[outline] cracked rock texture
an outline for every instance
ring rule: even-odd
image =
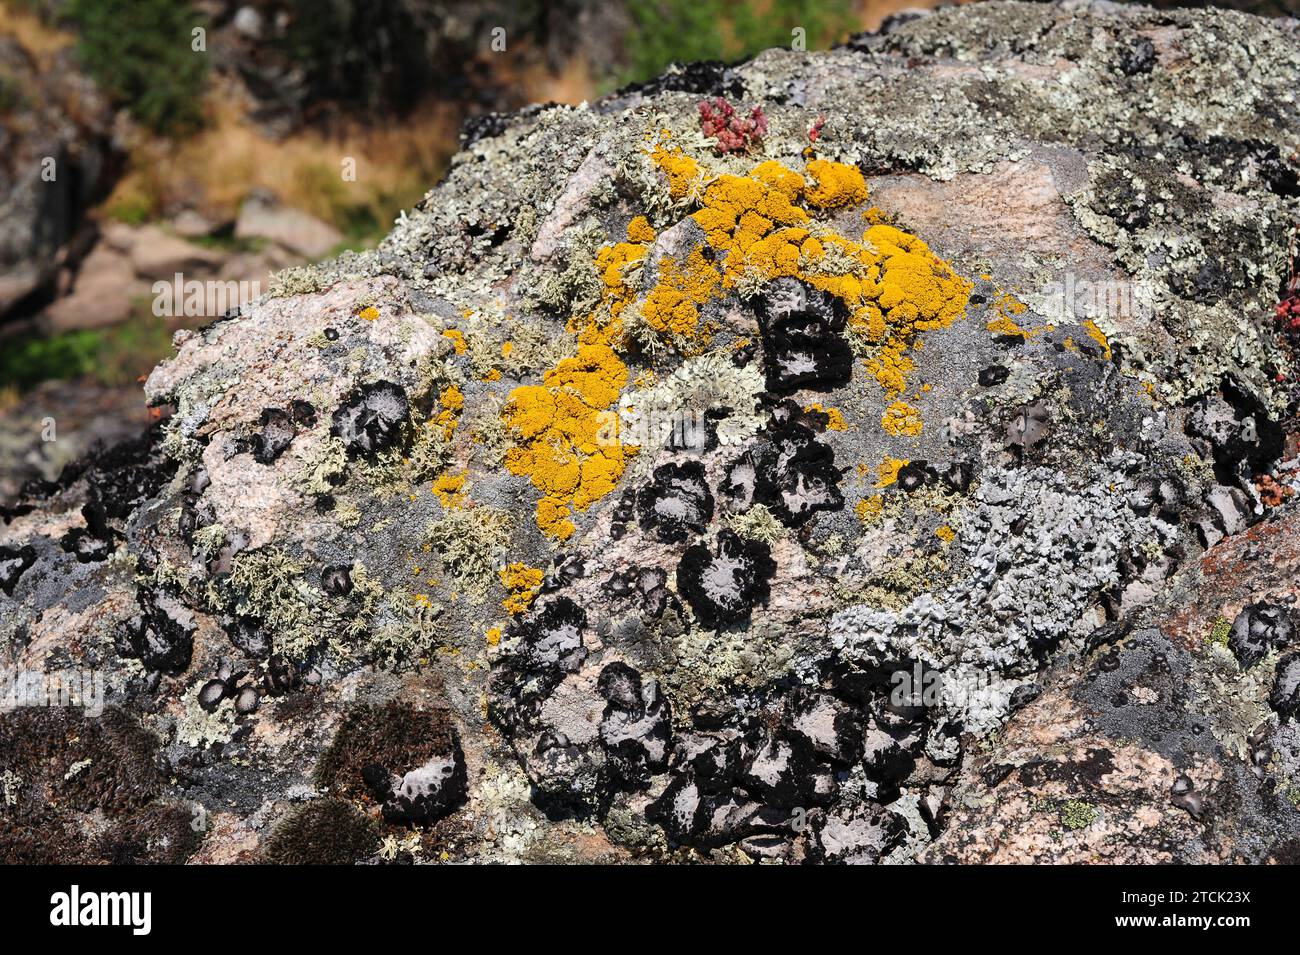
[[[690,65],[583,107],[534,107],[470,130],[449,174],[374,252],[279,274],[269,297],[179,341],[145,386],[163,419],[146,434],[27,487],[0,527],[0,662],[29,692],[63,676],[68,706],[39,707],[11,692],[0,714],[0,857],[7,861],[1198,862],[1294,861],[1300,853],[1300,681],[1291,345],[1274,321],[1300,205],[1300,22],[1067,1],[1061,4],[980,3],[899,21],[827,53],[769,51],[740,66]],[[700,131],[704,97],[762,110],[767,133],[741,153]]]

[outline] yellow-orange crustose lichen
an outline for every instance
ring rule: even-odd
[[[806,164],[807,176],[814,180],[814,186],[807,191],[807,199],[810,204],[822,208],[833,208],[856,205],[866,200],[869,191],[858,168],[837,163],[814,159]]]
[[[513,616],[526,612],[532,604],[541,586],[544,576],[543,571],[520,562],[514,562],[501,569],[499,576],[502,585],[508,592],[503,602],[504,609]]]
[[[543,495],[535,507],[538,526],[549,535],[566,540],[574,532],[570,508],[581,511],[614,489],[625,468],[625,448],[615,440],[603,440],[603,432],[610,424],[606,412],[616,401],[628,378],[627,368],[608,344],[583,344],[575,356],[563,360],[544,375],[542,384],[515,388],[503,412],[506,423],[517,431],[520,442],[506,452],[505,465],[512,474],[527,476]]]
[[[825,414],[827,418],[826,428],[831,431],[848,431],[848,425],[841,411],[833,407],[827,408],[817,402],[804,407],[804,412]]]
[[[464,474],[444,474],[435,481],[432,488],[433,493],[438,497],[444,509],[463,507],[465,501],[464,488],[466,479]]]
[[[707,181],[699,164],[661,139],[649,156],[666,177],[672,199],[699,200],[691,218],[704,231],[707,245],[692,249],[681,259],[665,256],[656,263],[656,280],[640,307],[645,324],[679,347],[696,349],[708,341],[710,330],[701,325],[701,309],[712,300],[735,292],[738,283],[793,277],[840,299],[874,351],[866,364],[893,400],[903,392],[911,363],[905,353],[919,330],[946,326],[964,313],[971,286],[916,237],[874,220],[858,242],[815,225],[808,209],[846,209],[866,201],[869,188],[856,166],[812,159],[803,175],[773,160],[760,163],[746,176],[722,175]],[[536,521],[546,535],[565,540],[577,530],[571,518],[614,489],[625,468],[625,456],[636,452],[609,432],[608,412],[627,383],[628,371],[615,350],[623,341],[622,313],[638,296],[630,276],[644,263],[657,234],[646,218],[638,215],[627,226],[627,240],[601,246],[594,261],[601,284],[601,302],[590,315],[572,317],[568,328],[578,336],[579,351],[546,373],[541,384],[515,388],[502,414],[518,440],[505,457],[510,473],[529,478],[542,495],[536,506]],[[916,410],[900,402],[887,417],[896,434],[914,434],[921,429]],[[843,427],[842,415],[827,412],[833,427]]]
[[[748,281],[793,277],[838,298],[848,307],[852,322],[871,349],[865,364],[892,400],[904,392],[913,363],[907,354],[921,331],[946,327],[964,314],[972,286],[917,237],[873,219],[859,242],[816,228],[807,209],[850,208],[868,199],[868,187],[857,167],[815,159],[807,165],[806,177],[773,160],[760,163],[747,176],[721,175],[706,184],[694,218],[715,254],[708,259],[694,249],[684,265],[660,266],[660,281],[648,298],[644,314],[653,328],[689,335],[697,327],[699,308],[712,297],[733,291],[743,276]]]
[[[899,471],[910,462],[906,459],[885,458],[878,467],[878,477],[877,486],[883,488],[896,483]]]
[[[462,355],[466,353],[467,345],[463,332],[457,329],[448,329],[443,332],[443,336],[451,340],[456,355]]]
[[[459,417],[464,405],[464,395],[456,385],[450,385],[442,391],[439,398],[439,409],[432,422],[442,427],[444,439],[450,440],[457,427]]]
[[[881,423],[885,431],[896,436],[914,436],[920,434],[924,428],[919,410],[906,402],[901,400],[896,400],[886,407]]]
[[[663,171],[668,181],[670,198],[680,200],[689,195],[699,182],[702,175],[699,165],[692,159],[679,150],[660,142],[651,152],[651,158],[657,168]]]
[[[1089,336],[1100,345],[1103,350],[1103,359],[1106,361],[1112,361],[1113,353],[1108,338],[1105,334],[1095,322],[1090,319],[1082,323]]]
[[[656,237],[655,231],[645,216],[639,216],[633,218],[629,223],[627,231],[629,241],[642,244],[652,242]]]
[[[1027,311],[1027,306],[1018,300],[1009,292],[999,291],[994,297],[991,306],[994,312],[994,317],[986,323],[987,330],[999,335],[1011,335],[1029,339],[1046,329],[1023,329],[1016,323],[1015,317]]]
[[[358,312],[358,317],[359,317],[368,321],[374,321],[378,319],[380,315],[379,310],[373,306],[368,306]]]
[[[870,497],[860,500],[855,507],[856,516],[864,523],[871,523],[877,519],[883,511],[884,499],[881,494],[875,494]]]
[[[647,324],[660,333],[688,337],[694,336],[698,328],[700,307],[712,297],[718,287],[719,277],[717,271],[705,257],[701,249],[695,249],[689,254],[685,267],[680,267],[674,259],[665,256],[660,262],[658,282],[647,298],[642,313]]]

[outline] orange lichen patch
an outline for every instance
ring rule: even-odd
[[[500,369],[492,368],[480,378],[485,382],[492,382],[500,380],[502,376]]]
[[[876,349],[867,364],[893,400],[903,393],[912,362],[906,355],[917,331],[945,326],[963,315],[972,286],[915,237],[885,224],[873,224],[859,242],[831,234],[813,234],[804,201],[817,208],[839,208],[865,201],[868,187],[855,167],[813,159],[806,177],[774,161],[760,163],[748,176],[722,175],[706,183],[692,219],[705,232],[707,247],[692,248],[683,261],[665,255],[658,263],[656,282],[639,309],[644,324],[686,351],[707,344],[711,329],[700,319],[705,304],[736,289],[737,282],[795,277],[842,300]],[[515,388],[502,415],[519,439],[507,453],[504,464],[511,473],[529,478],[542,495],[536,506],[537,525],[549,536],[566,540],[577,529],[570,518],[616,488],[634,447],[620,444],[616,420],[611,434],[608,411],[628,382],[628,370],[615,351],[625,339],[621,314],[638,296],[628,277],[645,260],[656,232],[640,215],[628,223],[628,240],[601,246],[594,260],[603,291],[600,303],[589,315],[572,315],[567,327],[578,337],[579,351],[546,373],[541,384]],[[692,196],[703,179],[699,165],[661,139],[649,155],[666,175],[674,198]],[[898,434],[918,434],[921,424],[914,408],[904,406],[890,418]],[[831,409],[831,428],[844,429],[843,416]],[[818,259],[833,257],[833,268],[816,268]]]
[[[783,194],[790,203],[797,202],[804,194],[807,185],[804,177],[774,160],[770,160],[760,164],[750,172],[750,177],[756,179],[771,188]]]
[[[704,256],[702,249],[697,248],[690,253],[685,266],[681,268],[673,258],[665,257],[659,262],[659,277],[656,285],[647,298],[642,313],[647,324],[660,333],[691,337],[696,334],[699,324],[699,310],[713,295],[720,281],[719,273]]]
[[[935,530],[935,535],[941,540],[946,543],[951,542],[956,536],[953,528],[948,525],[942,525]]]
[[[702,174],[699,165],[680,150],[660,142],[650,153],[652,161],[667,176],[670,197],[675,200],[682,199],[689,195],[701,180]]]
[[[520,562],[514,562],[501,569],[499,573],[501,584],[509,592],[503,602],[504,609],[513,616],[526,612],[532,604],[541,586],[544,576],[543,571]]]
[[[1107,337],[1101,329],[1097,326],[1095,322],[1089,319],[1082,323],[1091,338],[1092,338],[1100,345],[1103,350],[1103,357],[1105,361],[1112,361],[1112,350]]]
[[[514,343],[511,341],[504,341],[501,347],[501,354],[503,358],[508,358],[512,353],[514,349]]]
[[[879,269],[870,270],[863,288],[867,296],[874,299],[855,311],[851,320],[865,331],[868,340],[879,344],[877,352],[865,362],[891,399],[906,388],[906,375],[914,366],[906,351],[915,345],[917,332],[947,327],[964,314],[973,283],[956,274],[950,265],[932,254],[926,244],[916,237],[886,225],[875,225],[866,230],[864,241],[880,255]]]
[[[798,272],[799,244],[808,237],[807,229],[796,228],[809,221],[807,212],[795,204],[790,191],[770,185],[776,175],[769,162],[758,167],[765,170],[766,180],[725,174],[715,179],[705,188],[701,208],[691,216],[705,232],[708,242],[716,251],[726,254],[725,277],[727,287],[732,287],[747,265],[758,268],[768,279]]]
[[[464,398],[463,394],[457,386],[453,385],[443,390],[440,395],[439,402],[441,406],[445,409],[458,412],[462,410],[464,405]]]
[[[804,411],[810,413],[819,413],[827,416],[827,429],[833,431],[848,431],[848,426],[840,410],[833,407],[827,408],[818,403],[805,406]]]
[[[917,436],[923,431],[923,423],[919,410],[902,400],[896,400],[887,406],[881,420],[882,427],[889,433],[896,436]]]
[[[888,395],[893,396],[899,394],[906,388],[907,382],[906,376],[914,367],[914,361],[905,353],[906,345],[903,341],[894,341],[880,347],[873,356],[864,360],[865,365]]]
[[[685,264],[661,261],[658,285],[649,295],[644,313],[652,329],[688,336],[698,327],[700,308],[711,298],[733,291],[743,276],[747,281],[794,277],[840,299],[848,308],[853,323],[877,349],[866,363],[892,400],[903,392],[912,363],[906,356],[919,331],[945,327],[964,314],[972,286],[918,238],[869,216],[870,226],[859,241],[832,234],[814,234],[808,209],[847,207],[864,201],[869,190],[856,167],[815,159],[807,165],[807,178],[775,161],[762,162],[746,176],[721,175],[707,183],[692,219],[701,227],[714,254],[705,258],[700,250],[692,250]],[[835,268],[818,269],[818,261],[833,256]]]
[[[906,459],[899,459],[886,457],[879,465],[877,471],[878,475],[877,486],[883,488],[896,483],[899,471],[910,462]]]
[[[876,206],[873,206],[861,212],[862,219],[868,227],[878,225],[888,225],[892,224],[892,219],[885,211]]]
[[[543,496],[536,506],[537,525],[550,536],[566,540],[574,531],[570,507],[581,511],[614,489],[625,468],[625,449],[615,440],[608,440],[609,416],[605,413],[617,400],[628,379],[627,368],[608,344],[580,345],[577,355],[563,360],[544,375],[542,384],[515,388],[503,412],[505,422],[517,432],[521,443],[507,451],[504,464],[511,473],[528,477]]]
[[[373,321],[379,318],[380,314],[379,310],[373,306],[368,306],[358,312],[358,317],[368,321]]]
[[[836,208],[859,204],[868,198],[868,187],[859,169],[855,166],[815,159],[807,163],[806,173],[815,183],[814,187],[807,190],[807,200],[809,204],[822,208]]]
[[[1024,313],[1028,308],[1009,293],[1000,291],[995,295],[991,306],[996,316],[986,324],[987,330],[999,335],[1013,335],[1028,339],[1039,334],[1048,328],[1023,330],[1016,322],[1014,317]]]
[[[492,627],[487,630],[485,636],[487,644],[493,647],[499,645],[502,634],[500,627]]]
[[[568,519],[571,513],[562,500],[554,497],[546,496],[539,500],[536,507],[536,521],[540,529],[546,534],[559,540],[567,540],[576,530],[575,525]]]
[[[638,243],[649,243],[655,241],[656,233],[646,217],[642,215],[637,215],[629,222],[627,230],[628,241]]]
[[[455,354],[462,355],[466,353],[467,345],[463,332],[457,329],[449,329],[443,332],[443,336],[451,340],[454,348]]]
[[[884,500],[883,495],[875,494],[870,497],[860,500],[855,507],[856,516],[864,523],[870,523],[878,519],[883,510]]]
[[[464,487],[466,482],[465,474],[444,474],[437,479],[432,487],[432,491],[439,499],[444,509],[450,509],[462,507],[465,501]]]
[[[432,422],[442,428],[444,438],[450,440],[457,428],[459,415],[464,405],[464,395],[456,385],[450,385],[442,391],[439,398],[439,412],[433,417]]]
[[[643,260],[647,252],[647,246],[634,242],[624,242],[601,247],[596,254],[595,265],[604,287],[603,291],[605,298],[610,304],[612,316],[616,318],[621,310],[632,297],[634,293],[627,283],[625,276],[630,266]]]

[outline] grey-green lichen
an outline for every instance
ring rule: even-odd
[[[1261,725],[1274,721],[1274,714],[1267,703],[1278,656],[1273,650],[1255,665],[1242,671],[1226,643],[1208,642],[1203,665],[1194,669],[1191,684],[1193,698],[1199,710],[1208,716],[1212,733],[1227,750],[1241,759],[1247,758],[1250,748],[1249,739]]]
[[[510,542],[510,532],[513,522],[508,512],[489,506],[482,505],[466,508],[454,507],[430,525],[425,536],[425,544],[438,556],[445,571],[454,577],[459,587],[475,599],[482,599],[495,580],[496,569]]]

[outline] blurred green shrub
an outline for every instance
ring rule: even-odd
[[[760,4],[750,0],[647,0],[629,5],[634,26],[625,42],[629,66],[622,82],[636,82],[653,77],[674,61],[737,60],[773,46],[791,47],[793,29],[804,29],[807,49],[824,47],[857,29],[852,0],[769,0]]]
[[[404,0],[291,0],[289,28],[284,51],[303,69],[309,94],[308,102],[336,102],[351,108],[405,114],[436,81],[426,44],[429,25],[414,15],[422,6]]]
[[[0,115],[5,115],[24,105],[25,99],[21,86],[16,80],[4,74],[0,74]]]
[[[130,110],[137,120],[159,134],[180,135],[202,124],[201,100],[207,72],[206,53],[192,51],[192,30],[205,24],[189,3],[182,0],[69,0],[65,13],[78,34],[78,53],[83,63],[109,98]]]
[[[171,344],[171,332],[166,322],[153,316],[147,300],[139,300],[129,320],[117,325],[101,329],[69,331],[49,336],[32,334],[6,340],[0,346],[0,387],[12,386],[21,392],[49,379],[65,380],[87,378],[107,386],[121,386],[133,383],[139,376],[147,373],[162,359],[174,353]]]

